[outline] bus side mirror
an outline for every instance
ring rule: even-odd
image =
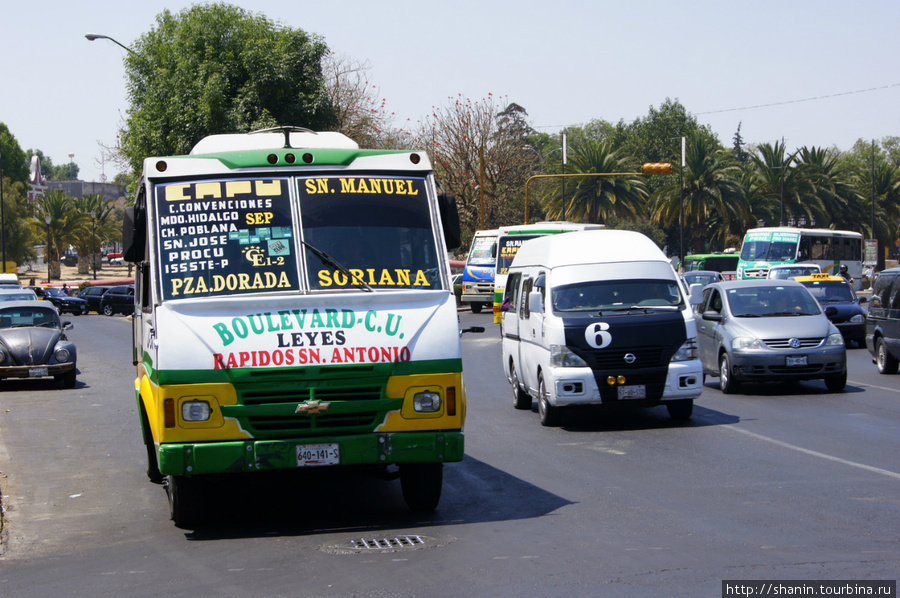
[[[448,194],[443,194],[438,196],[438,204],[442,223],[444,238],[448,250],[458,249],[461,244],[461,232],[459,218],[455,196]]]
[[[134,263],[143,261],[146,237],[146,224],[143,211],[138,211],[135,206],[125,208],[123,223],[123,260]]]

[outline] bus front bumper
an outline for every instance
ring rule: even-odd
[[[165,444],[159,446],[158,457],[160,472],[164,475],[184,475],[249,472],[296,468],[302,466],[298,457],[298,447],[338,447],[340,457],[327,465],[385,465],[403,463],[461,462],[464,455],[464,437],[460,430],[434,432],[378,433],[368,435],[271,440],[251,440],[226,442]]]

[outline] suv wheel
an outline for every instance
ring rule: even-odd
[[[110,316],[114,315],[114,310],[111,304],[107,304],[102,307],[102,310],[105,316]]]

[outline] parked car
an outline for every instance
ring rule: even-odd
[[[826,315],[836,308],[826,307],[824,312],[805,286],[793,280],[744,280],[713,283],[703,289],[702,300],[695,310],[700,357],[705,375],[719,376],[722,392],[728,394],[737,392],[742,382],[756,382],[823,379],[828,389],[834,392],[844,390],[847,378],[845,342],[840,332]]]
[[[87,307],[89,312],[92,311],[97,313],[101,313],[100,301],[103,294],[112,287],[98,285],[85,287],[77,296],[87,302]]]
[[[896,374],[900,363],[900,267],[881,271],[875,281],[868,310],[866,338],[866,344],[869,351],[873,356],[878,370],[881,374]]]
[[[68,312],[74,315],[80,315],[88,313],[87,305],[86,301],[77,297],[71,297],[67,295],[58,287],[27,287],[35,292],[39,299],[44,299],[55,305],[60,314]]]
[[[861,347],[865,347],[866,323],[866,312],[851,285],[843,277],[822,273],[805,276],[799,276],[793,278],[808,288],[810,292],[823,308],[831,306],[836,310],[829,310],[829,318],[843,335],[845,342],[854,342]]]
[[[817,263],[804,263],[784,264],[771,266],[768,271],[767,278],[784,280],[799,276],[808,276],[808,275],[822,272],[821,268]]]
[[[0,301],[11,301],[34,300],[39,300],[34,291],[29,289],[17,288],[4,288],[0,287]]]
[[[100,303],[100,311],[107,316],[111,316],[118,313],[123,314],[132,314],[134,311],[134,285],[113,286],[101,296]]]
[[[716,271],[690,271],[682,274],[682,278],[689,289],[692,284],[700,284],[704,287],[710,283],[724,280],[723,274]]]
[[[76,365],[77,357],[75,345],[66,338],[65,331],[73,327],[70,322],[61,322],[54,306],[43,300],[6,302],[0,304],[0,378],[31,378],[52,376],[69,389],[76,385]]]

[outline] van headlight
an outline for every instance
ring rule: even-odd
[[[588,364],[580,357],[574,353],[566,345],[550,345],[550,365],[554,367],[588,367]]]
[[[696,338],[688,338],[681,346],[672,357],[670,361],[675,362],[694,360],[698,358],[698,347]]]

